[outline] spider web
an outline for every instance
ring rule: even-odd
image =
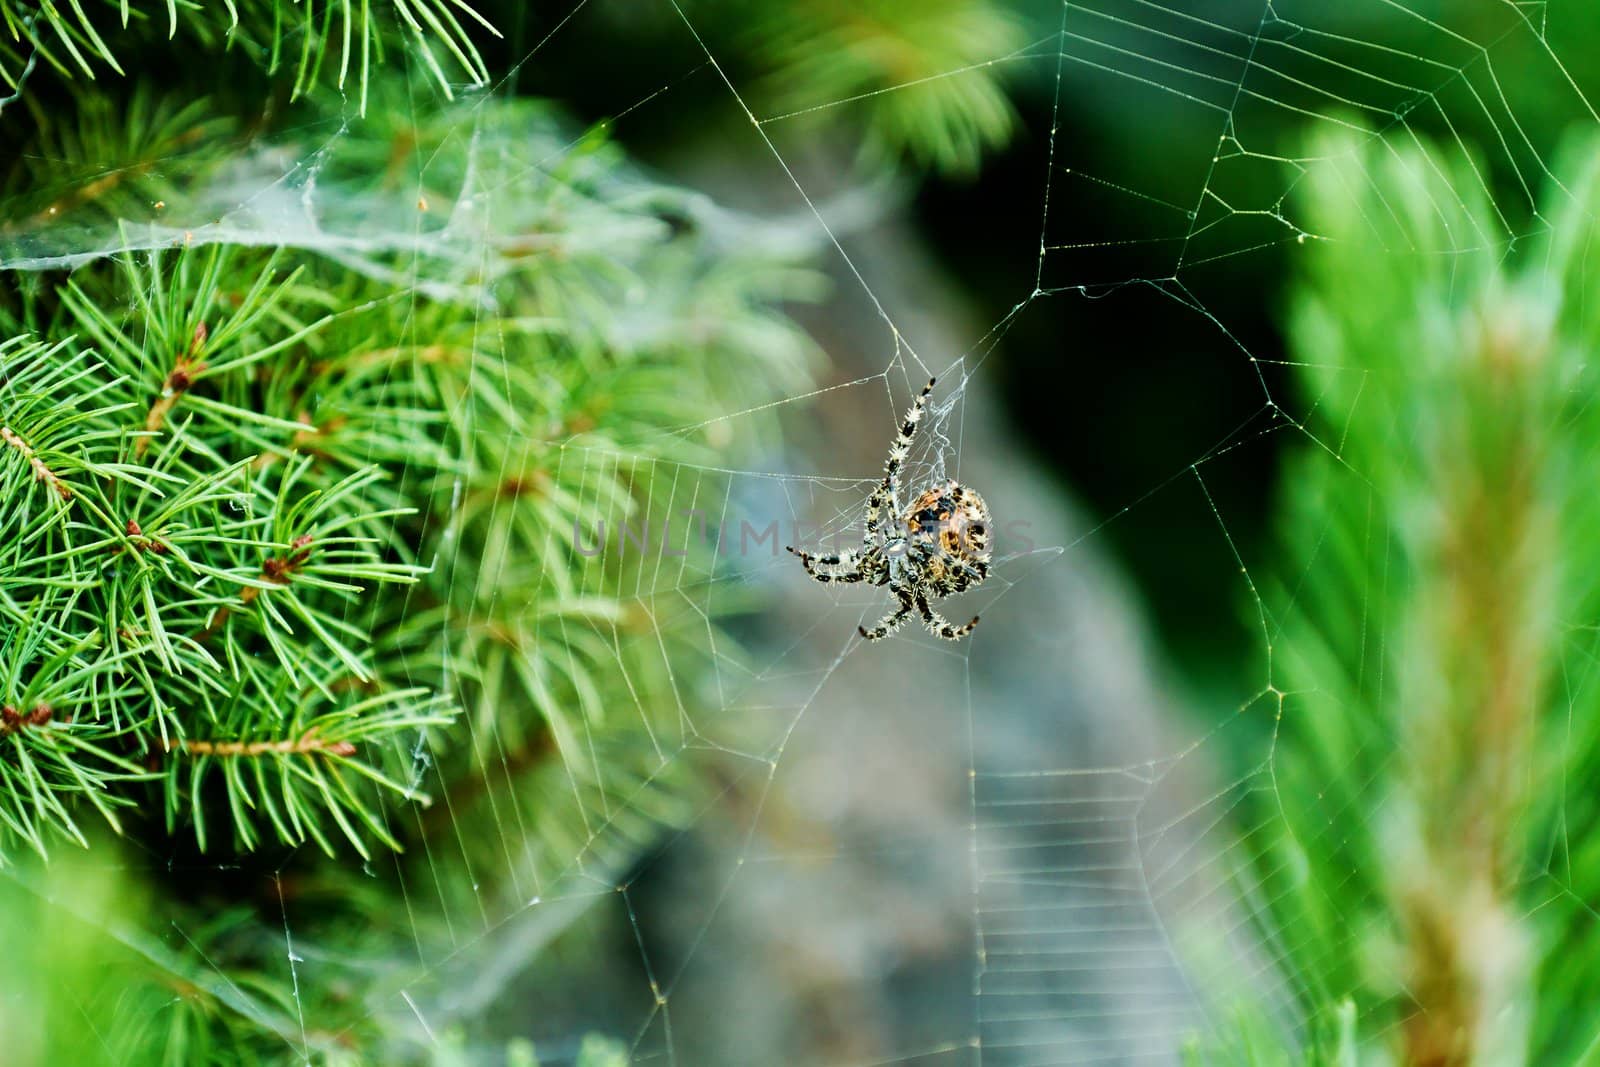
[[[944,306],[942,284],[903,233],[874,237],[849,198],[806,170],[781,138],[798,114],[867,107],[878,94],[817,102],[802,112],[763,116],[711,46],[694,6],[656,4],[701,49],[696,62],[649,96],[617,109],[618,129],[672,106],[688,81],[709,79],[743,120],[732,154],[780,225],[741,231],[768,240],[814,240],[841,282],[818,332],[872,353],[822,387],[723,416],[730,425],[775,415],[829,449],[751,457],[735,467],[649,461],[569,444],[559,460],[585,484],[619,476],[646,491],[642,513],[626,517],[597,494],[590,509],[614,539],[621,524],[719,531],[690,556],[657,551],[621,577],[585,570],[588,591],[632,599],[661,643],[660,670],[674,669],[666,635],[687,616],[711,652],[700,680],[674,676],[675,708],[607,708],[642,721],[654,753],[644,780],[611,772],[583,716],[558,744],[565,789],[584,830],[529,859],[531,828],[499,808],[457,812],[422,867],[472,866],[473,893],[465,899],[375,861],[375,877],[400,877],[418,956],[397,973],[367,974],[373,1006],[428,1047],[460,1039],[485,1059],[509,1036],[532,1037],[543,1063],[573,1062],[588,1035],[610,1035],[629,1061],[1009,1064],[1178,1063],[1185,1039],[1223,1026],[1219,1006],[1241,996],[1266,1005],[1293,1042],[1307,1026],[1288,954],[1297,932],[1274,930],[1241,845],[1284,828],[1238,823],[1246,798],[1276,791],[1275,726],[1288,710],[1271,665],[1281,604],[1267,602],[1213,487],[1213,471],[1272,438],[1338,455],[1339,429],[1272,387],[1271,360],[1231,329],[1224,294],[1235,263],[1266,248],[1315,240],[1290,214],[1289,193],[1320,160],[1283,155],[1288,124],[1336,124],[1393,147],[1439,134],[1478,147],[1484,168],[1529,191],[1546,175],[1552,120],[1596,121],[1560,44],[1555,4],[1482,3],[1448,17],[1420,3],[1203,3],[1188,10],[1152,0],[1095,0],[1052,7],[1053,31],[1021,51],[991,58],[1047,87],[1050,125],[1026,131],[1038,152],[1038,244],[1021,252],[1035,279],[1000,321],[974,324]],[[1225,360],[1216,371],[1256,397],[1256,415],[1201,453],[1172,455],[1168,476],[1129,489],[1124,507],[1091,518],[1075,511],[1020,456],[988,381],[1014,326],[1047,302],[1079,301],[1114,319],[1134,290],[1177,303]],[[887,610],[882,590],[809,584],[782,543],[859,543],[865,503],[900,415],[922,380],[940,380],[903,478],[907,488],[953,476],[982,492],[1003,528],[992,578],[943,610],[984,616],[968,642],[940,643],[913,626],[872,647],[855,635]],[[1204,516],[1237,570],[1236,597],[1250,608],[1258,665],[1243,665],[1232,711],[1212,721],[1176,706],[1142,622],[1106,561],[1108,530],[1164,496]],[[472,251],[363,203],[331,222],[315,155],[289,162],[253,158],[216,191],[219,221],[193,239],[295,245],[377,273],[387,250],[416,254],[405,288],[417,297],[458,296]],[[290,1058],[311,1060],[325,1035],[297,1000],[306,984],[362,971],[307,940],[285,904],[279,969],[298,997],[280,1007],[218,976],[218,997],[279,1030]],[[1159,173],[1138,153],[1126,173],[1087,173],[1064,130],[1185,131]],[[12,268],[64,266],[118,247],[160,247],[174,235],[158,229],[27,249]],[[682,775],[714,782],[663,820],[650,783]],[[578,2],[513,70],[537,64],[601,6]],[[1531,191],[1486,239],[1508,247],[1540,222]],[[733,648],[716,620],[755,593],[761,605]],[[486,765],[514,775],[493,735],[473,738]],[[467,842],[497,842],[503,865],[468,857]],[[437,772],[421,741],[410,760],[421,785]],[[1542,96],[1513,99],[1502,63]],[[615,642],[621,625],[563,622]],[[197,942],[175,923],[159,937],[174,949]],[[1096,212],[1127,200],[1149,210]]]

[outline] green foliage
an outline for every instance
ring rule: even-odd
[[[204,844],[214,819],[201,802],[214,778],[237,843],[331,841],[323,824],[363,848],[368,838],[399,846],[363,788],[419,796],[392,739],[446,722],[446,700],[470,710],[474,743],[454,748],[466,776],[492,756],[519,767],[553,740],[563,752],[604,719],[617,670],[628,670],[638,704],[676,724],[676,713],[640,695],[672,690],[668,654],[684,672],[705,639],[704,623],[674,600],[644,615],[619,590],[643,589],[637,556],[576,570],[573,531],[605,513],[627,519],[646,501],[670,515],[678,463],[716,460],[709,434],[662,434],[803,386],[804,345],[766,302],[806,291],[809,280],[764,249],[712,247],[699,229],[697,201],[624,175],[617,154],[597,137],[564,146],[545,109],[507,102],[474,110],[470,140],[449,108],[420,124],[378,120],[355,130],[326,158],[320,180],[370,233],[387,214],[418,216],[418,202],[469,202],[511,238],[500,256],[411,241],[448,300],[417,302],[386,263],[377,280],[310,256],[336,220],[309,235],[302,253],[241,251],[223,245],[91,262],[56,288],[24,294],[7,354],[4,416],[16,439],[0,462],[17,493],[3,606],[41,632],[18,660],[17,707],[27,712],[53,677],[50,706],[73,720],[11,734],[14,746],[60,735],[87,746],[95,759],[32,765],[60,791],[139,772],[160,779],[169,825],[192,821]],[[401,209],[371,160],[393,161],[396,142],[429,163],[417,181],[427,192]],[[664,759],[660,744],[619,759],[599,788],[630,791]],[[75,218],[45,214],[38,239],[94,232],[101,207],[81,200]],[[203,187],[174,192],[165,210],[176,220],[208,201]],[[404,597],[359,598],[366,587],[421,582]],[[560,159],[548,178],[511,193],[542,158]],[[39,849],[44,834],[19,808],[16,827]],[[516,236],[561,250],[561,257],[529,255]],[[439,695],[407,678],[454,678]],[[54,822],[75,833],[67,808],[49,807]],[[108,810],[122,799],[97,787],[90,795]],[[631,457],[594,470],[593,453]]]
[[[1306,425],[1316,444],[1300,450],[1286,479],[1286,560],[1271,612],[1273,685],[1284,701],[1275,747],[1272,809],[1259,812],[1257,872],[1275,936],[1314,1026],[1356,1010],[1364,1062],[1511,1064],[1577,1062],[1592,1034],[1570,1022],[1588,1008],[1597,981],[1592,900],[1600,890],[1600,866],[1590,845],[1600,810],[1589,787],[1600,755],[1600,691],[1593,683],[1595,618],[1600,617],[1600,569],[1595,560],[1596,497],[1591,485],[1600,431],[1593,352],[1597,337],[1589,264],[1600,236],[1600,142],[1571,142],[1550,179],[1531,235],[1508,245],[1475,161],[1458,151],[1345,136],[1314,143],[1304,155],[1316,160],[1299,192],[1309,231],[1292,308],[1293,359],[1315,415]]]
[[[169,823],[188,811],[213,772],[222,773],[241,842],[255,840],[249,811],[262,811],[285,840],[329,842],[322,825],[330,820],[361,848],[352,818],[378,828],[361,781],[409,793],[357,750],[390,734],[447,722],[425,691],[380,689],[364,701],[337,692],[375,682],[359,629],[343,617],[344,606],[369,583],[414,582],[421,568],[383,559],[376,547],[397,510],[376,505],[362,491],[380,476],[369,466],[325,484],[306,477],[311,465],[279,446],[280,463],[261,463],[275,435],[293,435],[297,424],[262,411],[249,369],[302,340],[311,327],[284,319],[279,305],[292,280],[274,286],[270,265],[221,309],[230,258],[218,248],[197,271],[186,256],[168,279],[155,258],[147,272],[126,260],[122,282],[136,309],[134,330],[104,314],[76,280],[61,290],[60,316],[69,327],[99,343],[93,356],[67,338],[47,346],[19,336],[6,344],[0,371],[8,538],[0,577],[0,611],[10,624],[4,715],[12,789],[0,792],[0,822],[41,852],[46,824],[83,839],[60,792],[83,796],[113,821],[111,783],[138,772],[135,760],[161,768]],[[265,757],[241,773],[236,758],[257,746]]]
[[[473,86],[487,85],[488,74],[470,33],[497,31],[463,0],[227,0],[209,7],[171,0],[90,0],[87,8],[81,0],[0,0],[0,80],[16,91],[40,62],[64,76],[98,77],[100,64],[118,75],[126,75],[122,59],[131,49],[127,38],[149,34],[175,38],[181,29],[190,35],[198,55],[234,47],[265,62],[270,73],[292,73],[292,92],[297,98],[327,80],[342,92],[352,75],[358,91],[360,112],[366,112],[368,83],[373,70],[384,62],[385,40],[412,46],[444,95],[451,95],[451,74],[463,74]]]
[[[214,1062],[253,1064],[276,1062],[293,1027],[291,1005],[247,970],[225,977],[197,956],[177,951],[130,920],[152,906],[150,895],[124,869],[76,856],[45,865],[26,859],[0,874],[0,935],[9,947],[0,964],[0,1025],[5,1029],[7,1062],[138,1063],[184,1064]],[[238,910],[197,926],[187,936],[210,940],[240,923]]]
[[[986,153],[1006,147],[1020,126],[1009,93],[1055,67],[1060,7],[989,0],[793,0],[780,4],[739,0],[679,0],[674,4],[619,5],[590,12],[610,20],[607,37],[641,53],[675,55],[691,64],[703,61],[702,44],[716,59],[761,127],[788,156],[789,134],[799,132],[797,143],[821,134],[857,150],[859,160],[872,176],[922,171],[965,177],[974,174]],[[684,53],[686,18],[695,32],[694,53]]]
[[[921,167],[962,174],[974,173],[985,151],[1005,145],[1015,128],[1016,114],[1000,83],[1005,61],[1025,51],[1020,21],[987,0],[868,0],[861,2],[816,1],[768,7],[750,28],[755,55],[765,69],[764,100],[771,115],[827,118],[836,108],[865,110],[863,156],[879,167],[908,156]]]
[[[1183,1051],[1184,1067],[1357,1067],[1356,1009],[1353,1002],[1347,1000],[1338,1004],[1324,1024],[1317,1027],[1307,1048],[1295,1048],[1282,1031],[1276,1028],[1251,1006],[1241,1007],[1207,1040],[1193,1039]]]
[[[10,208],[0,239],[14,284],[0,294],[0,635],[0,853],[16,872],[66,839],[112,854],[97,821],[163,854],[193,842],[226,871],[258,854],[271,872],[302,842],[334,855],[407,849],[383,877],[299,856],[261,899],[203,891],[192,901],[158,891],[148,913],[185,936],[168,954],[116,972],[153,1002],[129,1007],[145,1029],[116,1039],[138,1061],[215,1062],[280,1058],[287,1047],[345,1062],[414,1062],[431,1043],[396,995],[460,945],[452,916],[513,908],[576,862],[611,865],[682,809],[691,793],[683,751],[698,740],[712,658],[736,663],[737,647],[680,589],[710,566],[697,547],[671,576],[637,553],[586,559],[572,545],[596,520],[650,522],[723,496],[727,451],[770,446],[774,427],[760,416],[716,420],[807,388],[812,348],[776,305],[818,291],[807,240],[731,216],[697,196],[640,176],[599,132],[576,136],[548,105],[512,99],[404,106],[389,85],[367,121],[322,111],[343,129],[333,142],[313,118],[218,140],[245,125],[210,102],[137,94],[124,126],[109,100],[87,92],[59,119],[39,108],[1,182]],[[315,221],[235,211],[281,194],[280,160],[315,158]],[[281,968],[290,917],[296,944],[320,959],[317,982]],[[470,1023],[469,1008],[429,1008],[442,1030]]]

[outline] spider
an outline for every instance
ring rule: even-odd
[[[900,603],[873,628],[857,627],[864,640],[875,641],[890,635],[916,610],[932,634],[956,641],[973,631],[980,618],[955,627],[932,607],[932,602],[975,586],[988,576],[990,553],[987,540],[992,520],[980,495],[952,480],[935,483],[902,508],[898,476],[936,380],[930,379],[913,403],[889,451],[884,477],[868,499],[864,547],[825,557],[788,547],[800,560],[807,574],[816,581],[886,585]]]

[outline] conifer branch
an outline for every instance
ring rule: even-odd
[[[688,787],[687,760],[662,768],[665,746],[682,746],[681,686],[715,668],[707,650],[717,625],[639,559],[585,565],[564,546],[580,516],[673,509],[719,491],[720,448],[754,445],[773,430],[759,417],[737,420],[731,441],[672,431],[806,390],[814,351],[775,301],[819,290],[806,242],[722,241],[735,220],[632,170],[599,133],[580,141],[547,104],[495,96],[455,109],[427,104],[394,82],[362,123],[340,102],[319,114],[340,124],[338,137],[299,142],[316,121],[260,133],[260,151],[318,156],[330,238],[345,211],[362,219],[364,259],[329,256],[320,236],[277,251],[224,242],[88,259],[67,278],[43,272],[0,294],[0,419],[75,495],[75,508],[38,508],[37,467],[7,439],[0,446],[0,640],[0,745],[0,859],[93,838],[88,816],[170,855],[185,837],[220,861],[248,869],[257,850],[310,843],[327,854],[400,852],[399,877],[425,862],[451,897],[480,898],[471,876],[521,852],[513,877],[534,885],[571,860],[544,842],[580,839],[595,802],[626,803],[631,835],[680,810],[671,795]],[[207,180],[231,149],[227,138],[184,138],[185,129],[238,129],[210,103],[150,109],[142,136],[126,138],[120,100],[59,145],[31,141],[27,159],[72,159],[72,173],[40,176],[19,164],[23,226],[46,204],[77,216],[49,239],[109,246],[130,238],[159,198],[162,226],[202,218],[232,186]],[[259,916],[246,900],[222,921],[190,924],[207,975],[251,974],[242,995],[197,1009],[186,1033],[261,1035],[271,998],[368,1041],[387,1020],[337,995],[279,988],[257,954]],[[416,233],[416,193],[403,194],[403,240],[389,239],[395,182],[369,161],[410,157],[428,162],[429,202],[468,198],[507,235],[504,249]],[[342,902],[370,902],[371,923],[295,918],[295,932],[337,940],[359,926],[364,959],[384,937],[408,949],[431,934],[395,925],[391,883],[299,859]],[[278,57],[307,88],[318,83],[319,26],[290,38],[311,58]],[[582,737],[598,772],[575,789],[564,775]],[[488,806],[512,839],[459,831]],[[117,160],[161,159],[115,184],[95,183]],[[513,254],[532,234],[565,250],[560,259]],[[616,307],[643,298],[638,329],[615,330]],[[601,467],[583,460],[588,448],[639,460]],[[450,835],[461,860],[441,863],[437,836]],[[164,894],[160,907],[189,916],[183,894]],[[275,900],[265,920],[280,936],[285,920]],[[428,795],[446,795],[452,810],[434,815]],[[32,241],[0,221],[0,240]],[[214,11],[178,9],[195,26]],[[169,1059],[193,1049],[171,1038]],[[606,714],[621,701],[639,715]]]
[[[31,447],[8,426],[0,426],[0,440],[20,452],[28,462],[37,480],[48,484],[54,489],[63,501],[73,500],[73,492],[66,482],[58,476],[36,455]]]
[[[1581,1062],[1593,1049],[1589,1034],[1573,1035],[1570,1020],[1600,984],[1600,960],[1568,946],[1593,937],[1600,868],[1587,845],[1600,827],[1600,806],[1590,785],[1600,760],[1600,690],[1593,685],[1593,626],[1600,613],[1592,465],[1599,433],[1592,264],[1600,243],[1600,137],[1571,142],[1551,169],[1538,236],[1509,248],[1482,238],[1505,224],[1487,197],[1478,162],[1457,146],[1367,140],[1345,133],[1306,146],[1312,165],[1298,191],[1311,233],[1294,296],[1294,366],[1305,396],[1317,397],[1311,437],[1341,441],[1338,455],[1307,446],[1287,476],[1286,560],[1274,603],[1273,684],[1285,696],[1274,740],[1274,790],[1261,818],[1256,882],[1289,945],[1287,970],[1304,994],[1307,1018],[1341,1019],[1338,1038],[1309,1059],[1316,1064],[1378,1059],[1412,1067]]]
[[[93,80],[98,62],[122,75],[122,56],[142,43],[171,38],[182,28],[216,52],[240,40],[251,53],[265,57],[270,70],[292,70],[294,95],[310,94],[323,80],[324,62],[331,51],[339,57],[332,84],[343,91],[354,63],[357,93],[364,113],[374,53],[381,57],[386,42],[407,41],[420,52],[425,66],[447,97],[452,93],[450,74],[434,54],[431,45],[440,45],[475,87],[488,83],[488,71],[459,13],[477,30],[499,37],[496,28],[464,0],[370,0],[357,6],[338,0],[233,0],[216,7],[177,5],[158,0],[122,0],[119,17],[94,17],[79,1],[64,4],[47,0],[0,0],[0,82],[18,90],[23,73],[36,56],[64,76],[80,75]],[[298,40],[298,55],[286,53]]]
[[[902,154],[950,173],[973,173],[986,150],[1006,144],[1018,121],[1001,83],[1007,61],[1020,59],[1029,51],[1020,21],[999,5],[983,0],[908,3],[903,0],[861,0],[850,4],[779,5],[752,7],[752,37],[761,42],[756,53],[769,70],[757,90],[769,100],[770,121],[802,122],[840,118],[831,102],[847,102],[866,109],[862,155],[878,166],[891,166]]]
[[[136,455],[143,455],[153,437],[162,430],[172,409],[207,368],[199,358],[209,333],[207,325],[203,321],[196,326],[186,351],[180,353],[173,367],[167,375],[157,398],[151,406],[144,423],[145,435],[137,438],[135,447]]]
[[[314,538],[309,533],[296,538],[290,545],[291,553],[282,557],[270,557],[263,562],[260,573],[261,578],[268,582],[279,585],[288,585],[295,571],[309,559]],[[231,606],[223,605],[216,610],[200,637],[202,641],[211,638],[225,623],[231,611]],[[244,586],[240,591],[240,603],[249,606],[261,594],[263,586],[253,584]]]

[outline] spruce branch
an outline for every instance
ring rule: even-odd
[[[112,790],[114,785],[146,777],[145,771],[118,751],[122,729],[95,719],[85,698],[85,686],[104,672],[107,660],[91,655],[90,641],[63,649],[45,620],[52,606],[48,601],[37,606],[0,641],[0,828],[44,856],[48,852],[48,833],[59,833],[81,844],[87,843],[72,807],[74,801],[88,802],[114,827],[120,824],[115,808],[131,805],[131,799]]]
[[[1318,398],[1309,432],[1341,449],[1304,448],[1289,471],[1285,580],[1274,599],[1273,685],[1286,696],[1274,737],[1274,791],[1260,818],[1253,882],[1289,948],[1289,969],[1307,1016],[1321,1031],[1340,1018],[1340,1058],[1375,1057],[1415,1067],[1581,1062],[1590,1040],[1570,1027],[1600,978],[1593,952],[1571,950],[1594,935],[1590,901],[1600,890],[1600,854],[1586,844],[1600,820],[1589,779],[1600,764],[1600,691],[1594,684],[1593,632],[1600,605],[1591,468],[1600,422],[1594,403],[1592,256],[1600,244],[1600,140],[1579,138],[1562,151],[1538,209],[1544,229],[1509,248],[1493,239],[1505,225],[1489,202],[1478,163],[1457,147],[1382,142],[1346,134],[1313,143],[1300,193],[1310,233],[1293,302],[1294,365],[1305,394]],[[1330,1045],[1312,1063],[1339,1062]]]
[[[331,51],[338,56],[332,83],[342,92],[354,66],[360,111],[365,114],[369,78],[386,45],[403,42],[417,49],[440,90],[448,97],[452,94],[451,71],[459,72],[473,87],[487,84],[488,72],[468,29],[500,35],[493,25],[464,0],[365,0],[356,7],[348,0],[229,0],[220,6],[181,5],[162,0],[104,0],[86,5],[78,0],[0,0],[0,80],[15,91],[28,64],[39,59],[63,76],[96,79],[98,63],[123,76],[122,56],[145,38],[175,38],[181,29],[215,50],[241,45],[247,53],[265,55],[269,73],[292,70],[293,96],[309,94],[320,82]],[[440,46],[453,64],[447,71],[434,49]]]
[[[546,104],[497,98],[433,111],[391,88],[366,122],[332,108],[341,136],[304,141],[314,123],[261,133],[262,151],[295,158],[318,152],[316,233],[272,229],[278,251],[200,233],[191,247],[101,255],[93,250],[145,240],[89,220],[82,259],[65,228],[43,237],[77,267],[68,279],[43,270],[0,298],[3,335],[65,346],[42,388],[0,394],[0,415],[76,493],[63,502],[14,447],[0,453],[0,538],[0,620],[25,619],[42,655],[76,656],[71,691],[51,696],[46,735],[65,729],[126,762],[103,788],[123,829],[169,854],[186,837],[248,869],[250,851],[315,842],[282,870],[282,899],[240,902],[212,924],[188,900],[162,899],[206,964],[170,970],[184,1006],[163,1009],[177,1057],[204,1056],[217,1035],[275,1036],[282,1017],[318,1019],[341,1037],[308,1045],[359,1049],[387,1062],[411,1055],[410,1031],[374,1000],[350,1002],[324,968],[294,991],[262,962],[281,960],[287,908],[296,938],[375,966],[350,980],[413,973],[416,955],[449,941],[451,912],[518,898],[587,851],[611,863],[690,809],[691,761],[682,756],[708,722],[708,680],[739,657],[695,586],[712,564],[699,550],[676,578],[637,559],[589,561],[572,549],[573,525],[599,511],[653,521],[726,492],[726,449],[773,446],[777,428],[759,415],[711,426],[723,411],[759,411],[806,386],[814,350],[775,304],[817,291],[808,237],[737,218],[638,173],[596,132],[577,140]],[[213,218],[218,202],[238,204],[239,185],[209,186],[219,152],[198,142],[176,146],[157,167],[75,201],[66,187],[43,194],[88,220],[163,175],[164,223]],[[310,851],[372,854],[405,846],[397,877],[424,876],[441,900],[400,921],[393,879],[311,861]],[[436,207],[456,203],[498,220],[493,238],[466,242]],[[0,773],[32,734],[26,725],[0,741]],[[89,805],[57,787],[59,805],[79,821]],[[63,831],[39,819],[20,828],[46,843]],[[489,811],[500,834],[461,833]],[[23,717],[32,694],[0,693]],[[411,172],[432,206],[419,220]],[[0,847],[12,856],[19,832],[5,828]],[[594,811],[616,813],[595,840]],[[29,252],[29,270],[57,260]]]
[[[7,123],[0,128],[17,140],[17,168],[6,177],[7,216],[0,220],[0,235],[20,235],[63,225],[74,226],[159,217],[169,199],[178,199],[182,187],[208,174],[224,156],[220,149],[231,142],[237,124],[229,117],[216,114],[205,98],[180,100],[158,95],[142,82],[114,95],[80,91],[71,114],[48,112],[24,98],[31,122],[3,111]],[[179,181],[165,164],[177,155],[187,163]]]
[[[334,847],[325,823],[364,852],[366,832],[398,848],[363,789],[383,789],[420,803],[423,794],[356,750],[392,731],[413,733],[448,721],[447,704],[414,688],[381,685],[357,598],[371,586],[414,583],[426,568],[387,557],[400,521],[415,512],[384,486],[384,471],[368,464],[344,469],[295,452],[293,438],[305,425],[273,415],[262,391],[284,373],[306,375],[313,360],[295,355],[329,319],[291,315],[287,305],[318,305],[299,298],[296,270],[280,276],[272,254],[243,262],[221,248],[174,259],[110,264],[102,279],[83,271],[59,291],[61,316],[106,354],[105,360],[47,358],[75,352],[66,338],[51,346],[19,336],[0,344],[0,415],[10,435],[0,442],[0,485],[24,486],[0,512],[0,531],[15,534],[0,556],[0,612],[28,625],[38,652],[70,657],[77,685],[45,701],[0,695],[16,714],[0,722],[38,806],[54,817],[42,823],[23,814],[0,820],[38,849],[51,825],[82,841],[68,807],[82,783],[106,782],[116,771],[163,779],[171,828],[181,816],[206,841],[208,759],[247,763],[292,760],[276,779],[228,768],[218,776],[237,840],[251,847],[261,838],[248,813],[264,809],[274,837]],[[305,701],[332,701],[351,686],[373,686],[377,696],[350,705],[366,722],[352,726],[349,712],[309,712]],[[66,708],[76,731],[52,746],[73,756],[68,762],[32,751],[51,738]],[[87,287],[120,283],[124,315],[114,318]],[[263,469],[249,446],[265,442],[282,461]],[[128,755],[143,748],[169,757],[146,769]],[[307,758],[338,758],[339,767],[295,766]],[[91,801],[111,812],[99,788]],[[257,372],[270,359],[278,377]],[[42,492],[55,506],[36,509]],[[233,417],[248,407],[254,422]]]
[[[19,451],[28,462],[37,480],[49,484],[64,501],[70,501],[73,496],[71,488],[37,456],[32,448],[8,426],[0,426],[0,441]]]
[[[211,705],[207,716],[221,733],[207,737],[167,738],[160,747],[171,759],[184,758],[188,767],[174,762],[165,777],[169,826],[181,816],[192,818],[202,850],[210,840],[207,807],[199,802],[213,781],[221,782],[231,828],[241,848],[254,848],[262,837],[257,823],[264,818],[278,840],[291,843],[312,840],[329,855],[335,852],[328,822],[363,856],[369,858],[368,837],[398,851],[403,847],[380,813],[380,791],[426,806],[427,794],[405,780],[410,770],[382,765],[392,756],[381,742],[397,733],[441,727],[452,721],[446,703],[420,688],[391,690],[342,704],[319,693],[334,690],[339,664],[325,660],[319,669],[333,674],[317,686],[296,690],[283,674],[245,666],[241,687],[227,700]],[[260,697],[285,710],[281,721],[261,723],[256,713]]]
[[[1001,84],[1005,63],[1027,52],[1021,26],[1014,16],[986,0],[866,0],[860,3],[788,6],[761,12],[747,29],[758,57],[769,69],[761,87],[774,121],[834,120],[852,111],[865,112],[863,156],[877,167],[891,165],[905,155],[923,167],[959,174],[974,173],[985,151],[1005,145],[1017,124],[1017,116]]]

